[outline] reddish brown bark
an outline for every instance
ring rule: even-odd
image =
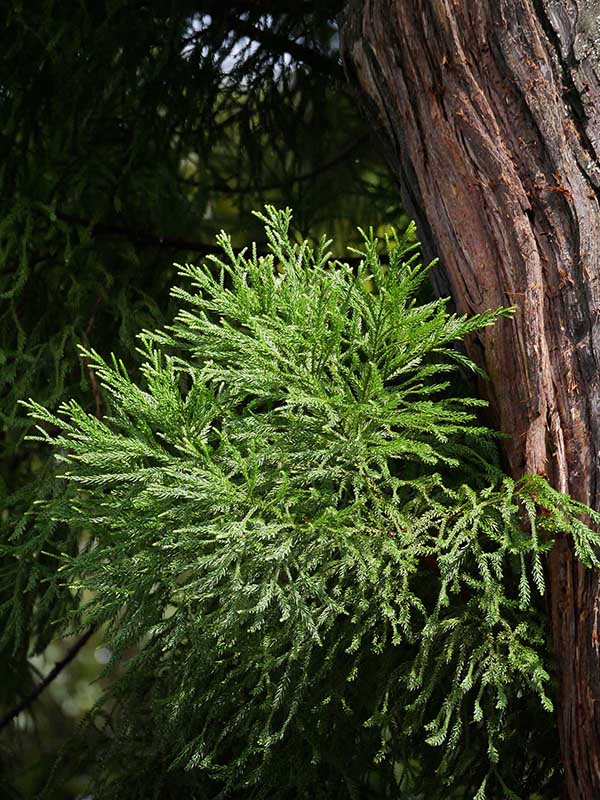
[[[600,43],[600,1],[590,0],[353,0],[342,25],[343,52],[348,76],[359,89],[381,134],[402,187],[405,203],[418,221],[421,233],[441,258],[459,311],[473,312],[510,304],[518,307],[514,321],[502,321],[469,344],[470,351],[492,378],[486,388],[498,427],[511,435],[505,454],[514,477],[530,471],[548,476],[554,486],[600,509],[599,457],[600,435]],[[600,799],[600,642],[598,638],[599,574],[577,565],[569,542],[561,539],[549,561],[552,624],[559,671],[559,726],[567,796],[573,800]]]

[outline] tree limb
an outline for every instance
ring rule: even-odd
[[[63,659],[56,663],[54,667],[43,680],[23,701],[13,708],[10,712],[0,719],[0,731],[9,726],[11,722],[17,718],[21,713],[29,708],[68,665],[72,661],[94,633],[96,629],[92,627],[81,636],[67,652]]]
[[[222,253],[222,248],[216,245],[178,237],[166,236],[111,223],[94,223],[88,219],[73,215],[60,212],[56,212],[56,218],[71,225],[78,225],[89,229],[92,237],[99,238],[110,236],[127,239],[133,244],[184,250],[206,254],[215,254]]]
[[[273,50],[283,53],[287,52],[296,60],[304,63],[312,69],[332,77],[341,84],[345,84],[346,80],[344,72],[340,64],[329,57],[311,48],[301,44],[271,30],[258,27],[246,20],[236,17],[230,17],[228,21],[234,30],[241,35],[246,36]]]
[[[227,26],[238,34],[249,38],[267,47],[272,52],[283,54],[287,51],[295,60],[305,64],[314,70],[322,74],[329,75],[341,84],[346,84],[346,77],[341,65],[332,58],[312,48],[295,41],[276,31],[259,27],[247,19],[244,19],[239,12],[229,13],[225,17]],[[194,31],[194,32],[184,39],[184,44],[189,45],[193,42],[199,40],[206,31]]]

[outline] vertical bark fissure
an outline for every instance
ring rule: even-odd
[[[574,52],[575,32],[564,29],[563,33],[568,36],[568,42],[563,42],[550,17],[544,0],[533,0],[533,4],[544,31],[552,45],[560,71],[563,87],[563,96],[571,111],[571,118],[578,134],[581,145],[591,164],[597,163],[598,153],[594,147],[586,127],[586,114],[580,91],[577,86],[574,77],[578,69],[578,62]],[[597,174],[596,181],[585,167],[583,160],[580,165],[595,195],[600,199],[600,179]]]
[[[517,477],[527,470],[547,475],[555,487],[599,508],[600,384],[600,167],[597,150],[600,146],[600,49],[589,43],[590,14],[600,3],[578,0],[358,0],[353,0],[344,20],[342,43],[346,65],[379,121],[397,177],[443,263],[459,311],[471,312],[510,303],[519,307],[513,326],[503,322],[470,344],[471,354],[484,366],[492,381],[481,388],[489,397],[498,426],[512,437],[506,451],[510,471]],[[600,698],[599,575],[578,565],[569,542],[561,538],[549,561],[550,602],[559,676],[559,726],[567,795],[572,800],[600,798]]]
[[[563,42],[560,33],[555,27],[547,11],[544,0],[533,0],[534,7],[547,37],[553,46],[563,85],[563,96],[571,111],[571,117],[585,157],[578,160],[582,173],[596,199],[600,203],[600,182],[598,178],[594,179],[593,165],[597,165],[598,156],[586,128],[586,112],[574,78],[578,65],[574,50],[576,34],[563,26],[562,32],[568,41]],[[581,271],[581,285],[586,288],[587,283],[580,231],[578,220],[574,218],[573,225],[574,250],[577,254],[578,265]],[[600,428],[597,422],[598,415],[588,402],[587,407],[588,417],[593,427],[590,443],[594,450],[593,463],[600,463],[598,449],[600,445]],[[589,381],[593,379],[591,374],[598,375],[598,359],[595,353],[593,326],[589,330],[589,349],[593,362],[590,368],[581,367],[585,378]],[[600,500],[597,470],[591,472],[589,490],[590,502],[597,504]],[[586,291],[588,303],[594,301]],[[576,18],[581,14],[578,8]],[[585,156],[588,160],[586,166]]]

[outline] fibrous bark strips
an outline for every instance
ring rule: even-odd
[[[600,146],[600,3],[575,0],[358,0],[350,5],[343,21],[343,50],[348,74],[359,89],[380,132],[401,183],[406,204],[420,224],[420,232],[440,256],[460,312],[515,304],[517,316],[479,334],[467,345],[471,355],[484,366],[491,380],[485,387],[498,426],[512,437],[506,445],[507,462],[514,477],[530,471],[548,476],[554,486],[595,507],[600,507],[599,459],[600,437]],[[599,575],[576,564],[569,542],[560,540],[549,561],[553,629],[560,681],[560,734],[568,797],[583,800],[600,797],[600,699]]]

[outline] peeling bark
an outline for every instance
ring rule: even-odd
[[[442,260],[458,310],[471,313],[510,304],[518,308],[514,321],[502,321],[467,344],[470,355],[484,367],[491,379],[485,387],[498,428],[511,435],[505,453],[513,477],[532,472],[547,476],[553,486],[598,509],[600,505],[599,459],[600,435],[600,0],[353,0],[342,23],[342,46],[346,69],[377,127],[401,185],[405,204],[417,220],[422,235]],[[569,540],[561,539],[548,562],[553,635],[559,670],[559,724],[566,796],[572,800],[600,799],[600,703],[599,574],[577,564]]]

